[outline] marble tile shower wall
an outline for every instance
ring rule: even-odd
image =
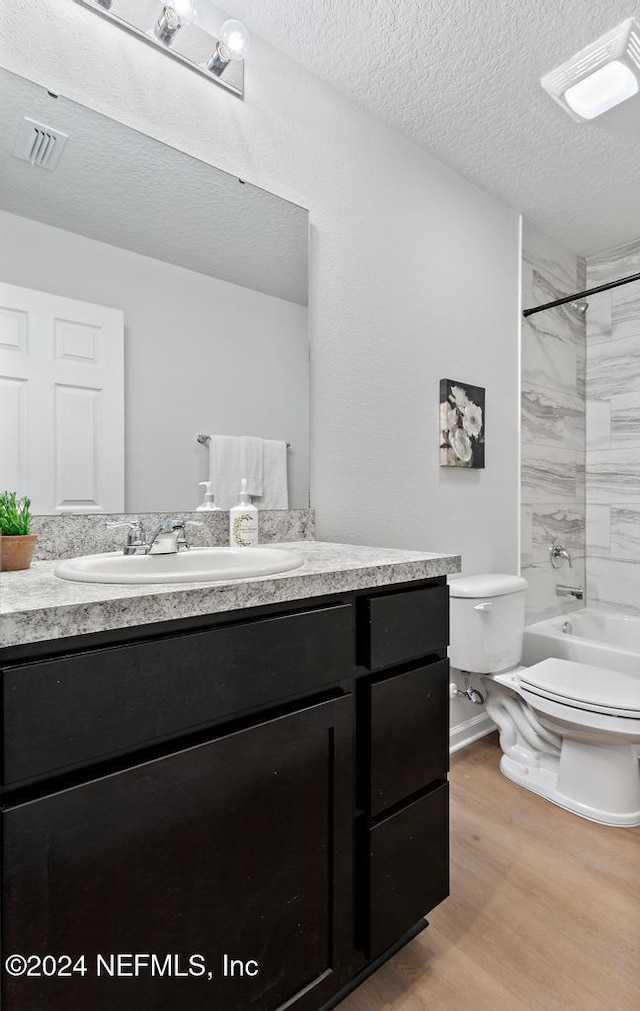
[[[582,602],[556,595],[556,584],[585,585],[585,396],[586,328],[584,316],[568,305],[541,313],[522,321],[521,386],[521,573],[528,581],[526,622],[532,622],[584,606]],[[586,278],[585,261],[559,246],[540,232],[525,224],[523,239],[523,272],[522,287],[523,309],[544,303],[585,288]],[[574,568],[553,569],[549,559],[549,546],[554,537],[561,537],[572,558]]]
[[[632,283],[590,297],[587,318],[587,434],[586,475],[587,524],[587,574],[589,602],[640,615],[640,281]],[[640,245],[639,241],[590,257],[587,261],[587,282],[591,287],[640,271]]]

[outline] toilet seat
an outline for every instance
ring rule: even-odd
[[[569,706],[594,713],[640,720],[640,681],[629,675],[572,661],[550,658],[518,671],[518,680],[523,690],[536,696],[547,699],[559,705]]]
[[[560,729],[571,727],[573,739],[584,739],[584,735],[607,735],[599,738],[601,745],[607,738],[611,742],[634,744],[636,746],[640,744],[640,719],[629,715],[609,714],[594,710],[583,709],[568,703],[568,700],[552,699],[530,691],[523,685],[520,690],[521,696],[538,715],[546,726],[551,727],[558,732],[564,732]],[[545,722],[545,718],[551,719],[551,723]],[[635,773],[637,778],[637,758]]]

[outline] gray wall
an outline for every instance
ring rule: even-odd
[[[0,211],[0,277],[3,281],[125,310],[125,434],[126,446],[125,509],[130,512],[192,510],[203,498],[197,482],[207,478],[208,453],[194,438],[199,432],[281,439],[292,444],[288,455],[290,508],[306,508],[309,503],[308,311],[305,307],[56,228]]]
[[[588,598],[590,602],[640,615],[640,281],[590,296],[587,320],[587,445],[586,465]],[[587,262],[587,279],[589,286],[596,286],[621,277],[640,272],[640,240],[589,258]]]
[[[585,492],[584,488],[586,319],[568,304],[524,319],[521,325],[521,573],[528,581],[526,619],[529,623],[585,605],[571,598],[558,597],[554,590],[558,583],[585,584]],[[523,262],[522,291],[523,309],[548,302],[585,288],[585,262],[525,222],[523,230]],[[547,546],[558,535],[572,556],[573,568],[552,569]]]

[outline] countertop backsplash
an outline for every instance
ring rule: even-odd
[[[106,524],[140,518],[147,536],[151,535],[162,519],[169,518],[180,521],[191,520],[204,523],[202,527],[190,527],[187,533],[193,546],[220,546],[229,544],[229,515],[227,511],[213,512],[197,512],[126,514],[69,514],[33,516],[33,532],[39,534],[34,557],[40,560],[61,559],[120,550],[124,546],[126,539],[126,528],[109,529]],[[263,544],[315,540],[315,517],[313,509],[259,511],[259,540]]]

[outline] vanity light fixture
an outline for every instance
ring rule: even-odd
[[[139,38],[240,97],[244,96],[244,59],[249,49],[249,34],[240,21],[225,19],[224,13],[205,0],[210,18],[218,14],[221,27],[216,37],[196,24],[198,4],[202,4],[204,0],[74,0]]]
[[[220,32],[220,39],[216,42],[216,47],[207,64],[209,70],[217,76],[221,76],[231,61],[243,61],[248,52],[249,46],[249,35],[243,24],[236,20],[228,20],[222,26]]]
[[[640,86],[640,26],[634,18],[629,18],[585,48],[567,61],[541,78],[541,85],[562,108],[577,122],[591,120],[638,93]]]
[[[167,45],[171,44],[182,25],[180,17],[176,9],[170,6],[165,6],[154,28],[154,33],[159,40]]]

